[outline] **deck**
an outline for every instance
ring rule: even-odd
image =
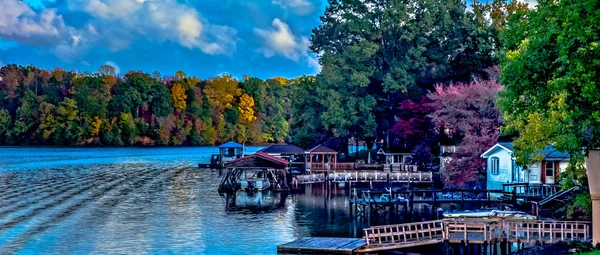
[[[278,253],[303,254],[355,254],[358,249],[366,244],[364,239],[360,238],[339,238],[317,237],[305,237],[292,242],[277,246]]]

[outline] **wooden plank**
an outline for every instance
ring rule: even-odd
[[[354,251],[361,247],[366,245],[364,239],[358,238],[330,238],[310,237],[306,237],[284,244],[277,246],[277,251],[283,253],[298,253],[311,254],[318,253],[341,254],[353,254]]]

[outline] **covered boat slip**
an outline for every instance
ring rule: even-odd
[[[227,168],[227,172],[223,178],[218,189],[219,192],[231,192],[241,190],[259,190],[272,189],[278,191],[289,191],[286,179],[287,169],[289,162],[283,159],[272,156],[262,152],[258,152],[252,155],[233,160],[225,163],[225,168]]]

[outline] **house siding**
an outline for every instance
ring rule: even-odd
[[[528,178],[529,183],[535,183],[539,184],[542,183],[542,164],[540,163],[534,163],[536,164],[529,165],[528,168],[529,176],[529,180]]]
[[[487,189],[494,190],[502,190],[502,185],[512,181],[512,157],[509,152],[503,149],[499,149],[489,154],[487,161],[486,168],[487,176]],[[499,169],[498,174],[492,174],[491,169],[491,160],[494,156],[499,158]]]

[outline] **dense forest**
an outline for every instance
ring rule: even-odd
[[[57,68],[49,71],[29,66],[6,65],[0,69],[0,144],[18,145],[209,145],[231,140],[250,143],[281,142],[288,140],[289,132],[291,88],[298,84],[312,81],[309,77],[294,79],[275,78],[264,81],[253,77],[246,77],[240,82],[228,74],[204,80],[189,76],[180,71],[171,77],[161,77],[157,72],[152,75],[138,71],[131,71],[122,76],[116,76],[113,66],[101,66],[97,73],[81,73]]]

